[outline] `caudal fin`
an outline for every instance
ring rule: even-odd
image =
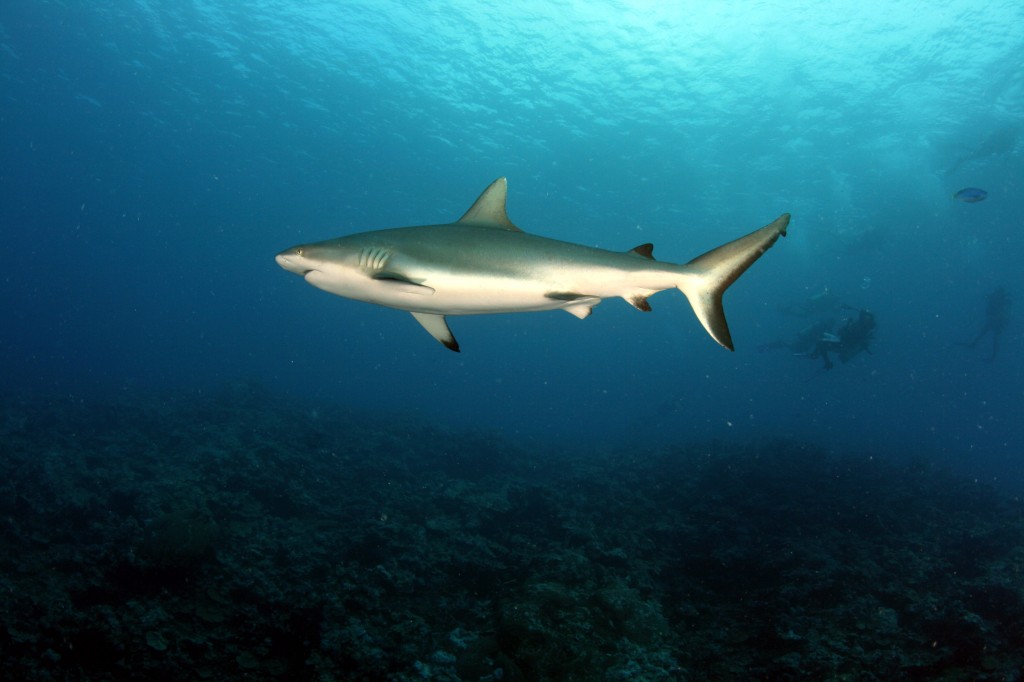
[[[686,296],[699,320],[714,340],[727,349],[735,350],[723,310],[722,297],[725,290],[782,236],[785,236],[790,219],[790,214],[784,214],[772,223],[738,239],[718,247],[694,259],[682,267],[686,274],[677,286]]]

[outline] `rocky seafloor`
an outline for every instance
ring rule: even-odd
[[[863,454],[833,455],[799,443],[778,441],[740,446],[709,445],[568,455],[518,447],[488,432],[453,431],[400,417],[286,404],[244,382],[215,395],[186,395],[104,402],[0,400],[0,676],[5,680],[694,680],[1019,680],[1024,669],[1024,517],[1021,502],[970,481],[937,471],[921,458],[894,465]]]

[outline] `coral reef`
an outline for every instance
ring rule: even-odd
[[[573,454],[524,450],[488,432],[454,432],[413,420],[284,402],[241,381],[217,395],[177,395],[101,403],[0,400],[0,519],[0,676],[24,680],[200,679],[333,680],[1010,680],[1024,671],[1024,524],[1020,502],[923,464],[883,462],[865,455],[832,456],[792,441]]]

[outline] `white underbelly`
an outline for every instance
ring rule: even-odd
[[[411,311],[437,313],[451,315],[463,315],[538,311],[558,309],[566,306],[567,300],[550,296],[552,289],[544,283],[489,279],[463,283],[449,281],[424,284],[434,290],[432,294],[397,292],[390,294],[387,302],[381,301],[383,305]]]
[[[576,306],[585,298],[591,306],[603,298],[644,296],[672,285],[661,272],[649,271],[638,277],[636,272],[617,271],[612,268],[580,270],[559,268],[517,277],[472,273],[450,273],[433,270],[405,271],[401,279],[376,278],[360,273],[334,273],[310,272],[305,275],[308,282],[335,295],[407,311],[449,315],[463,315],[522,312],[567,309],[577,315]]]

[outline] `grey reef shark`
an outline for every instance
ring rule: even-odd
[[[281,268],[302,276],[308,283],[335,295],[410,312],[428,333],[450,350],[459,351],[459,346],[448,326],[446,316],[540,311],[562,309],[583,320],[605,298],[620,296],[639,311],[650,311],[648,296],[675,287],[686,296],[700,322],[716,342],[732,351],[734,347],[721,302],[724,291],[785,233],[791,216],[784,214],[767,226],[712,250],[682,265],[654,260],[652,244],[643,244],[623,253],[528,234],[512,223],[506,213],[507,179],[496,179],[461,218],[453,223],[369,231],[289,248],[275,256]]]

